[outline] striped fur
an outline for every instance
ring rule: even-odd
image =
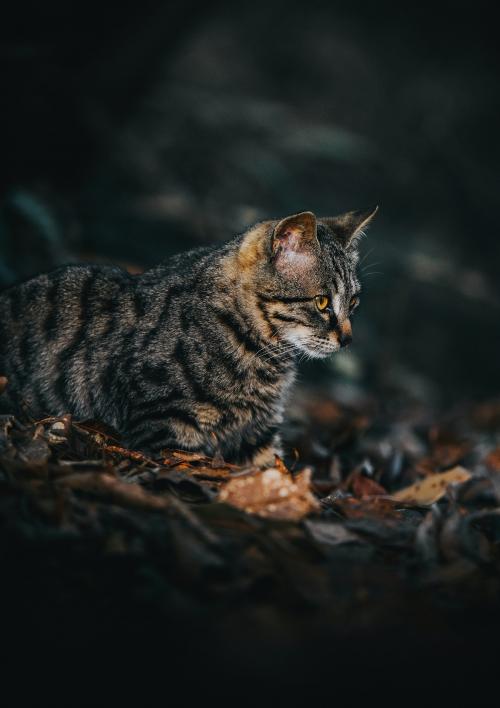
[[[347,329],[350,303],[360,289],[355,273],[357,257],[353,238],[361,225],[359,214],[353,218],[348,238],[335,230],[335,220],[313,222],[310,216],[296,215],[293,222],[263,222],[219,248],[205,248],[182,254],[137,277],[112,266],[70,265],[40,276],[0,294],[0,374],[8,376],[9,385],[1,403],[9,411],[27,410],[35,418],[69,412],[79,419],[99,419],[121,431],[128,446],[155,454],[168,447],[222,455],[227,461],[268,463],[280,448],[279,433],[286,397],[295,376],[297,355],[325,356],[336,350]],[[329,294],[333,306],[329,313],[319,312],[312,299],[319,294]]]

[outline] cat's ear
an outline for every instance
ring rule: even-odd
[[[367,228],[378,211],[378,206],[362,210],[348,212],[335,217],[328,217],[320,219],[329,227],[340,242],[344,248],[355,247],[357,242]]]
[[[306,266],[307,262],[313,255],[318,244],[316,217],[312,212],[305,211],[282,219],[275,227],[272,234],[271,246],[272,258],[278,269],[285,270]]]

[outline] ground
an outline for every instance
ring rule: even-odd
[[[403,657],[405,665],[420,651],[431,661],[468,656],[467,646],[485,647],[485,634],[498,615],[500,514],[500,404],[492,402],[475,405],[436,420],[428,410],[408,409],[392,419],[373,400],[346,404],[310,390],[299,400],[303,420],[288,422],[288,458],[267,471],[237,468],[222,461],[169,450],[156,461],[124,448],[98,423],[53,418],[22,424],[11,416],[2,417],[0,444],[1,495],[0,506],[4,604],[16,613],[15,635],[59,649],[114,645],[119,636],[142,646],[149,634],[163,635],[193,658],[204,657],[202,667],[210,666],[212,654],[238,675],[249,669],[257,676],[286,674],[288,682],[301,681],[311,667],[323,672],[325,663],[365,662],[366,667],[379,665],[381,650],[387,667],[396,667]]]

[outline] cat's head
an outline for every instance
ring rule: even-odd
[[[273,339],[289,344],[312,357],[324,358],[352,341],[351,316],[359,303],[360,286],[356,274],[356,265],[358,261],[358,241],[377,211],[377,207],[366,210],[350,212],[334,217],[317,218],[312,212],[303,212],[280,220],[258,224],[245,234],[240,247],[240,266],[251,274],[250,282],[255,294],[258,311],[256,315]]]

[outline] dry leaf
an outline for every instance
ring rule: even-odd
[[[278,471],[283,474],[287,476],[290,476],[290,472],[286,466],[283,460],[277,455],[275,455],[275,466]]]
[[[351,479],[350,487],[355,497],[359,498],[368,497],[379,495],[386,495],[387,493],[386,489],[374,480],[358,472]]]
[[[500,472],[500,448],[497,448],[488,454],[484,461],[486,465],[491,471],[496,472]]]
[[[231,471],[227,468],[215,468],[200,466],[193,466],[188,463],[181,463],[169,467],[165,466],[156,473],[156,479],[169,479],[173,473],[180,472],[188,478],[192,478],[199,481],[213,481],[220,482],[231,479]]]
[[[401,515],[396,503],[392,498],[381,495],[377,495],[369,497],[364,497],[360,499],[349,496],[345,496],[337,498],[333,495],[321,500],[324,507],[331,507],[347,519],[361,519],[365,518],[390,520],[391,519],[399,519]]]
[[[272,468],[262,471],[258,471],[243,477],[233,478],[222,490],[219,496],[220,501],[226,502],[247,512],[270,518],[292,520],[299,520],[309,513],[318,509],[319,505],[310,490],[311,470],[305,469],[294,477],[282,469]]]
[[[431,475],[422,480],[391,495],[391,499],[396,501],[415,504],[421,506],[428,506],[439,500],[446,492],[449,485],[464,482],[471,478],[471,474],[464,468],[460,466],[457,466],[452,469],[445,472]]]
[[[45,431],[48,443],[52,445],[59,445],[67,443],[67,438],[71,431],[72,419],[70,415],[65,415],[60,418],[50,422],[47,430]]]
[[[109,444],[104,444],[103,449],[107,452],[112,454],[116,454],[123,457],[133,460],[140,463],[144,463],[148,464],[153,463],[153,460],[150,458],[137,451],[127,449],[117,445]]]
[[[315,519],[305,521],[305,527],[315,541],[322,545],[335,546],[347,543],[363,543],[363,540],[354,533],[346,528],[345,524],[339,523],[335,523],[330,520],[327,521]]]

